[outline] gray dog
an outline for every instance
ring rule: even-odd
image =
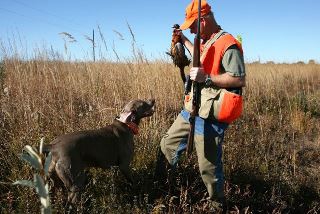
[[[86,176],[83,169],[90,167],[99,167],[105,169],[118,165],[120,170],[129,182],[132,184],[133,180],[130,168],[130,162],[132,161],[134,149],[133,137],[138,131],[138,127],[139,123],[142,118],[151,116],[154,112],[155,99],[151,99],[146,101],[140,100],[134,100],[129,102],[124,108],[118,117],[114,120],[112,124],[100,129],[94,130],[82,131],[64,135],[58,137],[50,144],[44,146],[43,151],[52,153],[52,161],[49,168],[49,174],[51,178],[55,172],[68,190],[68,202],[75,203],[77,199],[78,192],[83,189],[86,181]]]

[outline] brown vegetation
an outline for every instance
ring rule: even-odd
[[[177,68],[165,62],[143,63],[128,62],[124,63],[90,63],[37,60],[25,61],[14,59],[3,59],[0,71],[0,98],[1,102],[0,121],[0,213],[34,213],[39,212],[36,193],[30,192],[26,187],[12,186],[8,184],[16,180],[32,178],[32,172],[17,156],[27,144],[37,146],[41,137],[45,137],[48,142],[58,135],[72,131],[97,128],[111,122],[125,103],[130,99],[155,97],[157,104],[156,113],[141,124],[141,130],[135,141],[136,155],[133,163],[134,173],[138,187],[133,193],[128,190],[117,169],[106,171],[97,169],[91,170],[91,177],[79,208],[80,212],[105,213],[121,212],[119,213],[146,212],[163,204],[167,212],[178,213],[193,211],[197,213],[206,212],[206,204],[200,200],[206,192],[199,176],[195,157],[193,166],[181,165],[176,173],[175,190],[168,195],[167,190],[160,191],[154,188],[152,178],[157,148],[161,138],[181,109],[183,90]],[[232,213],[244,212],[263,213],[315,213],[320,211],[320,161],[319,157],[320,145],[320,64],[247,64],[247,86],[244,91],[245,105],[243,116],[232,125],[227,132],[224,147],[224,154],[226,185],[225,191]],[[64,197],[61,190],[52,196],[53,209],[60,213],[64,210]]]

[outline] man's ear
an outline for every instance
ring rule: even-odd
[[[203,26],[207,25],[206,24],[206,19],[203,17],[201,17],[200,20],[200,24]]]

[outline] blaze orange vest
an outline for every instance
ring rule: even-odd
[[[201,59],[202,65],[206,73],[211,76],[219,75],[221,66],[222,59],[226,51],[229,47],[233,45],[237,45],[242,54],[243,52],[241,45],[232,35],[228,34],[220,35],[217,40],[213,37],[209,40],[202,47]],[[214,101],[214,118],[221,122],[230,123],[240,117],[242,112],[243,104],[242,96],[230,92],[226,90],[221,90],[220,94],[218,99]]]
[[[201,46],[201,62],[203,66],[204,69],[208,75],[212,76],[220,74],[220,69],[223,56],[226,51],[229,47],[233,45],[237,45],[241,52],[243,52],[241,44],[231,35],[227,33],[221,36],[211,45],[209,43],[209,47],[206,47],[206,44],[211,42],[211,39],[207,41],[207,43]]]

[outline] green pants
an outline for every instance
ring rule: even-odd
[[[198,159],[200,174],[211,199],[220,199],[224,198],[224,180],[222,158],[222,146],[224,135],[224,131],[227,127],[227,124],[220,123],[211,121],[207,121],[199,117],[196,117],[195,128],[195,139],[194,143]],[[178,116],[161,141],[161,150],[170,164],[174,166],[177,162],[181,154],[186,148],[186,144],[190,128],[189,119],[190,114],[186,111],[183,110]]]

